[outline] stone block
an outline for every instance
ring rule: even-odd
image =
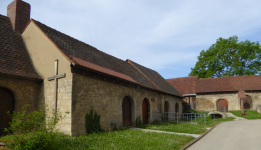
[[[72,87],[67,87],[66,89],[66,93],[71,93],[72,91]]]
[[[258,113],[261,114],[261,104],[258,104],[256,108]]]
[[[68,79],[67,82],[67,86],[73,85],[72,84],[72,79]]]
[[[6,80],[0,79],[0,85],[1,87],[5,87],[7,82]]]

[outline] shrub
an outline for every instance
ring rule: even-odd
[[[95,113],[92,108],[89,113],[86,114],[85,118],[85,122],[86,134],[91,134],[97,132],[101,132],[105,131],[101,128],[100,121],[100,116],[101,115],[97,114],[96,110]]]
[[[27,113],[27,108],[28,110],[29,105],[25,105],[20,112],[17,113],[13,112],[13,114],[8,113],[12,120],[12,122],[10,122],[10,128],[4,130],[13,136],[13,141],[6,147],[18,150],[38,150],[45,149],[48,145],[52,144],[53,138],[53,134],[55,126],[60,120],[66,116],[66,115],[62,116],[58,109],[57,113],[54,110],[51,112],[52,116],[46,116],[46,112],[48,112],[47,106],[41,105],[40,106],[38,110],[39,111],[33,111],[29,113]],[[68,111],[67,114],[69,113]]]
[[[142,124],[141,120],[141,116],[137,117],[135,121],[136,125],[137,126]]]

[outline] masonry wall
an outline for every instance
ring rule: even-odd
[[[48,106],[49,111],[54,110],[54,80],[50,81],[47,80],[48,77],[54,76],[55,70],[55,60],[59,60],[58,65],[58,74],[66,74],[65,78],[58,79],[58,85],[57,108],[64,115],[67,111],[71,113],[58,123],[57,128],[63,133],[71,135],[71,116],[72,84],[71,62],[67,59],[46,35],[31,21],[25,30],[22,35],[23,38],[30,57],[34,67],[36,71],[44,80],[43,84],[41,88],[42,98]]]
[[[25,104],[29,104],[30,106],[28,109],[28,111],[32,111],[37,109],[38,107],[39,101],[40,99],[39,94],[42,82],[41,81],[37,81],[25,79],[22,79],[14,77],[0,76],[0,87],[5,88],[11,91],[12,91],[13,94],[15,99],[15,111],[17,112],[21,110],[21,109]]]
[[[196,97],[196,110],[201,111],[212,111],[217,109],[216,104],[216,102],[220,99],[226,99],[228,102],[228,110],[240,110],[241,108],[240,104],[240,100],[238,97],[238,92],[229,92],[225,93],[219,93],[197,94]],[[253,108],[251,109],[256,110],[257,104],[261,103],[261,92],[259,91],[249,91],[251,92],[246,92],[246,96],[247,95],[251,96],[252,100]]]
[[[67,114],[65,118],[64,118],[57,124],[56,129],[59,129],[59,131],[63,132],[63,133],[71,135],[71,127],[72,121],[71,117],[72,111],[71,113],[72,95],[72,78],[63,78],[58,80],[57,97],[57,110],[62,113],[63,117],[66,113],[67,112],[69,112],[69,114]],[[54,106],[55,103],[54,98],[54,89],[55,85],[54,80],[50,81],[46,80],[44,82],[44,96],[45,104],[49,106],[47,108],[49,109],[48,116],[48,117],[52,116],[50,114],[55,107]]]
[[[155,115],[159,110],[160,106],[163,110],[164,101],[169,101],[169,108],[171,112],[174,112],[175,105],[177,102],[179,106],[179,112],[183,111],[182,110],[182,103],[181,98],[176,97],[156,92],[128,87],[117,84],[110,82],[101,80],[86,76],[79,75],[74,73],[73,76],[72,101],[72,135],[81,135],[86,133],[84,125],[85,125],[85,115],[92,109],[98,112],[101,116],[101,125],[103,129],[108,130],[112,128],[111,124],[115,124],[119,128],[123,128],[122,117],[122,102],[125,96],[127,96],[130,98],[132,105],[132,117],[131,119],[133,127],[135,124],[135,119],[140,116],[142,117],[142,103],[145,98],[148,98],[150,110],[149,115],[149,123],[159,119],[159,115]]]

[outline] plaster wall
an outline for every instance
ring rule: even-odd
[[[182,113],[182,102],[181,98],[176,97],[165,94],[159,94],[161,93],[145,90],[137,89],[112,83],[112,82],[105,81],[86,76],[79,75],[73,72],[73,81],[72,96],[73,100],[72,103],[72,135],[81,135],[86,133],[84,125],[85,125],[85,116],[92,108],[102,116],[100,122],[103,129],[108,130],[112,129],[112,124],[116,124],[117,128],[123,128],[122,117],[122,102],[125,96],[127,96],[130,98],[132,105],[132,116],[131,121],[132,126],[136,125],[135,124],[135,119],[140,116],[142,117],[142,103],[145,98],[147,98],[149,102],[149,124],[155,120],[159,120],[159,109],[163,110],[164,102],[167,101],[169,102],[169,112],[175,112],[175,104],[178,103],[179,107],[179,112]]]
[[[67,110],[70,114],[66,116],[63,120],[58,123],[57,127],[63,133],[71,135],[71,103],[72,97],[71,98],[72,86],[72,75],[70,66],[71,64],[69,60],[64,56],[56,46],[41,30],[32,20],[25,30],[22,35],[27,49],[34,67],[37,73],[44,79],[42,87],[42,91],[43,99],[48,106],[48,110],[53,110],[55,101],[54,100],[54,89],[55,85],[54,80],[50,81],[47,80],[48,77],[54,76],[55,72],[55,60],[57,59],[59,60],[58,65],[58,74],[67,73],[65,78],[58,79],[58,87],[57,110],[58,108],[63,115]]]

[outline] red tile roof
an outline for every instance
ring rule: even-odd
[[[47,36],[66,58],[72,62],[87,68],[109,75],[135,83],[147,88],[151,89],[165,93],[181,97],[183,96],[176,90],[161,76],[157,72],[142,66],[132,61],[132,65],[126,61],[124,61],[115,57],[105,53],[90,45],[80,41],[47,26],[38,21],[32,19],[31,21]]]
[[[196,84],[196,93],[219,92],[234,91],[239,91],[243,90],[246,91],[250,91],[261,90],[261,75],[252,75],[250,76],[237,76],[223,77],[215,78],[199,79]]]
[[[71,59],[77,64],[83,67],[85,67],[99,72],[107,74],[113,76],[120,78],[124,80],[132,82],[137,83],[136,81],[131,78],[131,77],[121,73],[108,69],[92,63],[78,58],[71,56]]]
[[[166,79],[174,88],[178,90],[178,92],[182,94],[182,95],[191,94],[196,94],[195,89],[195,85],[197,80],[197,76],[192,76],[190,77],[175,78],[171,79]]]
[[[38,75],[34,69],[27,51],[24,44],[23,40],[21,36],[18,32],[14,31],[9,18],[5,16],[0,15],[0,72],[1,74],[10,75],[21,77],[29,78],[38,80],[42,80],[40,76]]]

